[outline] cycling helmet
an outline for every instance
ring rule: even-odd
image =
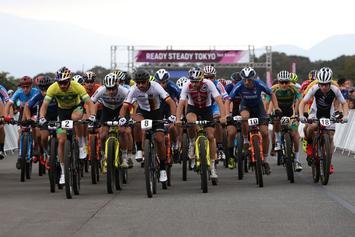
[[[11,89],[9,89],[7,92],[8,95],[10,96],[15,92]]]
[[[19,84],[21,86],[28,85],[32,85],[32,78],[28,76],[24,76],[20,79]]]
[[[169,72],[164,69],[160,69],[155,73],[154,77],[156,81],[165,81],[169,79],[170,77],[170,76]]]
[[[296,73],[290,73],[290,79],[293,84],[294,82],[294,84],[298,82],[298,77]]]
[[[110,73],[106,75],[103,81],[104,86],[107,88],[112,88],[117,86],[117,77],[114,73]]]
[[[242,79],[255,79],[256,77],[256,71],[251,67],[247,67],[243,68],[240,72],[240,75]]]
[[[317,75],[317,70],[311,70],[308,75],[308,79],[313,81],[314,80],[316,79]]]
[[[188,73],[189,75],[190,82],[191,81],[202,81],[204,77],[204,73],[203,72],[200,68],[196,67],[195,68],[191,68]]]
[[[331,83],[332,78],[333,74],[332,70],[328,67],[324,67],[320,69],[317,73],[317,75],[318,83],[323,84]]]
[[[126,79],[126,73],[122,71],[118,70],[115,70],[111,73],[115,74],[118,81],[125,81]]]
[[[290,81],[290,73],[288,71],[284,70],[282,71],[280,71],[277,75],[277,80],[279,81],[283,81],[287,82]]]
[[[134,74],[134,81],[145,81],[150,80],[150,75],[148,71],[143,69],[138,69]]]
[[[79,84],[83,84],[84,82],[84,80],[82,76],[78,74],[76,75],[74,75],[72,79],[74,81],[78,82]]]
[[[231,74],[230,78],[232,81],[236,81],[237,82],[243,79],[241,78],[240,73],[241,72],[235,72]]]
[[[96,74],[95,73],[91,71],[88,71],[84,74],[83,79],[84,77],[84,82],[89,81],[94,81],[96,77]]]
[[[36,78],[37,79],[37,83],[38,87],[48,87],[52,84],[52,80],[49,76],[41,75]]]
[[[180,88],[178,89],[182,89],[183,86],[188,82],[188,78],[186,77],[181,77],[176,81],[176,85]]]
[[[216,76],[216,70],[214,66],[210,65],[206,66],[204,66],[203,70],[204,76]]]
[[[72,75],[71,71],[67,68],[65,67],[63,67],[57,71],[56,74],[56,78],[58,81],[62,81],[70,79]]]

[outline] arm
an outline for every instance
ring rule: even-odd
[[[128,103],[124,103],[121,108],[120,112],[119,113],[119,117],[121,117],[121,118],[126,116],[129,106],[129,104]]]
[[[278,105],[277,96],[276,98],[275,94],[272,93],[271,96],[271,100],[273,105],[275,109],[276,110],[280,110],[279,106]]]
[[[169,105],[170,109],[171,115],[176,115],[176,105],[174,101],[169,97],[164,101]]]
[[[49,103],[47,100],[44,100],[40,109],[40,118],[45,118],[47,111]]]
[[[5,108],[5,114],[7,115],[11,115],[12,116],[13,115],[12,112],[10,114],[10,107],[12,106],[13,102],[10,100],[6,103]]]
[[[27,120],[31,118],[31,115],[30,110],[27,102],[24,107],[23,116],[23,120]]]
[[[214,98],[219,108],[221,115],[221,119],[225,119],[226,118],[226,114],[225,107],[222,100],[221,96],[218,96]]]
[[[89,112],[89,114],[92,115],[96,115],[95,105],[94,104],[92,100],[91,99],[87,99],[89,100],[86,100],[85,104],[88,106],[90,114]]]
[[[185,106],[186,102],[186,100],[180,99],[177,107],[176,114],[176,119],[177,121],[181,121],[182,113],[183,115],[183,110]]]

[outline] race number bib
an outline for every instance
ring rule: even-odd
[[[145,119],[141,121],[141,129],[146,130],[152,129],[153,121],[149,119]]]
[[[281,125],[288,125],[290,122],[290,117],[283,116],[280,121],[281,123]]]
[[[248,119],[248,125],[251,126],[255,126],[259,125],[259,119],[257,118],[252,118]]]
[[[332,125],[331,124],[331,123],[330,119],[326,118],[322,118],[319,120],[321,125],[325,127]]]
[[[61,123],[61,127],[64,129],[72,129],[73,127],[73,120],[63,120]]]

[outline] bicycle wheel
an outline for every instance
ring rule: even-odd
[[[92,184],[97,184],[97,177],[98,165],[98,161],[96,155],[96,146],[97,140],[96,142],[96,137],[95,135],[91,135],[89,136],[90,142],[90,153],[91,171],[91,178]]]
[[[261,141],[259,141],[259,137],[255,136],[253,136],[252,141],[252,145],[254,150],[255,166],[256,183],[260,186],[258,187],[263,187],[263,181],[262,166],[262,162],[261,158],[260,149],[259,145]]]
[[[26,179],[31,179],[32,169],[32,160],[27,160],[26,165]]]
[[[57,179],[57,157],[56,159],[57,153],[57,147],[56,138],[52,137],[50,140],[49,145],[50,143],[50,154],[48,163],[49,165],[48,175],[50,184],[50,192],[55,192],[56,181]]]
[[[313,144],[312,167],[312,175],[314,183],[315,183],[319,182],[320,176],[320,165],[318,155],[319,155],[318,148],[318,137],[315,137],[313,140]]]
[[[327,185],[328,181],[329,181],[330,169],[331,159],[332,157],[330,145],[330,138],[328,134],[323,134],[323,136],[321,150],[320,168],[321,172],[320,178],[323,185]]]
[[[223,127],[222,139],[223,149],[224,149],[223,151],[225,154],[225,159],[223,161],[224,167],[227,168],[228,168],[228,159],[230,156],[228,148],[228,141],[226,129],[227,128]]]
[[[188,138],[187,133],[183,133],[182,138],[181,148],[180,159],[182,162],[182,180],[185,181],[187,180],[187,172],[188,156]]]
[[[78,143],[75,139],[73,142],[72,160],[73,174],[73,190],[75,195],[79,195],[80,190],[80,186],[81,172],[83,171],[83,167],[81,167],[81,164],[79,156],[79,148]]]
[[[241,180],[243,179],[244,173],[244,162],[246,163],[243,156],[243,137],[241,132],[240,131],[237,135],[237,139],[236,156],[238,168],[238,179]]]
[[[284,164],[283,155],[283,154],[282,150],[278,150],[277,152],[276,150],[277,160],[277,166],[281,166],[280,165]]]
[[[115,149],[115,144],[113,139],[110,139],[106,142],[108,142],[107,147],[108,151],[107,149],[107,178],[106,182],[107,190],[108,193],[112,194],[115,186],[116,175],[114,167]]]
[[[45,175],[45,170],[44,159],[43,154],[41,154],[38,164],[38,172],[39,176],[43,176],[44,173]]]
[[[167,181],[167,186],[171,186],[171,175],[172,165],[170,164],[168,165],[167,166],[167,176],[168,180]]]
[[[284,135],[285,149],[285,158],[284,162],[286,169],[287,176],[290,183],[294,183],[294,172],[292,156],[292,141],[289,133],[285,133]]]
[[[201,188],[203,193],[207,193],[208,191],[208,173],[207,154],[206,150],[207,148],[206,146],[207,142],[207,138],[205,137],[200,137],[198,140],[199,152],[200,166],[201,166],[200,170],[201,182]]]
[[[144,146],[144,158],[145,156],[144,165],[145,174],[146,190],[148,198],[151,198],[153,194],[154,179],[153,174],[151,171],[151,165],[153,157],[151,147],[151,142],[147,139],[145,139]]]
[[[28,143],[27,144],[28,138],[28,134],[25,133],[21,135],[21,149],[20,164],[21,170],[20,181],[23,182],[25,181],[26,173],[26,166]]]
[[[65,190],[67,199],[71,199],[73,195],[73,188],[72,184],[73,180],[73,175],[72,158],[71,144],[69,140],[67,140],[65,141],[64,150],[64,164],[65,182]]]

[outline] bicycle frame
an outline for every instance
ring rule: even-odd
[[[253,164],[256,163],[255,154],[255,149],[253,145],[253,138],[255,137],[257,138],[259,142],[259,146],[261,161],[264,161],[263,149],[262,144],[262,136],[260,132],[258,118],[256,121],[255,118],[250,118],[249,120],[248,118],[249,128],[249,144],[251,144],[250,148],[251,154],[251,161]]]

